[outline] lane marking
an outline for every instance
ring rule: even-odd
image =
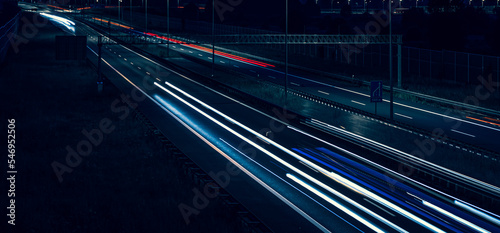
[[[208,57],[208,59],[212,60],[212,57]]]
[[[431,114],[454,120],[463,122],[490,129],[495,130],[500,132],[500,129],[491,127],[473,122],[446,115],[415,107],[403,104],[398,102],[394,102],[394,104],[405,107]],[[304,80],[308,81],[329,87],[334,88],[355,94],[370,98],[370,95],[351,90],[344,88],[338,87],[333,85],[318,81],[306,78],[291,74],[288,75],[294,77]],[[264,67],[261,68],[266,69],[277,73],[286,74],[283,72],[272,69]],[[384,99],[383,101],[388,103],[391,101]]]
[[[477,137],[474,135],[470,134],[455,130],[456,129],[451,129],[451,131],[461,134],[472,137]]]
[[[198,54],[198,56],[202,57],[203,55],[202,54]]]
[[[401,114],[397,113],[393,113],[396,115],[410,119],[413,119],[413,117],[408,116]]]
[[[225,62],[223,61],[221,61],[219,62],[225,64]]]
[[[140,71],[142,68],[138,66],[139,67],[137,67]]]
[[[330,93],[319,90],[318,91],[318,92],[326,95],[330,95]]]
[[[234,67],[239,68],[239,66],[235,65],[233,65]]]
[[[290,84],[298,86],[301,86],[299,84],[292,82],[290,82]]]
[[[146,72],[147,75],[152,75],[148,72]]]
[[[129,63],[132,65],[134,65],[134,63],[132,62]]]
[[[352,100],[351,101],[351,102],[361,105],[365,106],[366,104]]]
[[[252,70],[248,70],[251,71],[249,72],[256,73],[256,71]]]

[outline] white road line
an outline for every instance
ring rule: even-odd
[[[248,70],[251,71],[249,72],[256,73],[256,71],[252,70]]]
[[[117,56],[121,57],[123,56],[119,55]]]
[[[176,46],[171,46],[174,48],[176,48]]]
[[[226,63],[224,61],[220,61],[220,63]]]
[[[181,50],[184,50],[182,47]]]
[[[330,93],[319,90],[318,91],[318,92],[326,95],[330,95]]]
[[[352,100],[351,101],[351,102],[361,105],[365,106],[366,104]]]
[[[136,67],[140,70],[143,68],[140,67]]]
[[[126,60],[128,59],[124,58],[125,61],[128,61]]]
[[[473,137],[477,137],[474,135],[470,134],[459,131],[452,129],[450,130],[453,132],[454,132],[468,136]]]
[[[212,57],[208,57],[208,59],[212,60]]]
[[[393,113],[396,115],[410,119],[413,119],[413,117],[408,116],[401,114],[397,113]]]
[[[134,63],[132,62],[129,63],[132,65],[134,65]]]
[[[233,65],[234,67],[239,68],[239,66],[235,65]]]
[[[147,75],[152,75],[148,72],[146,72]]]
[[[189,51],[189,53],[194,53],[191,51]]]
[[[293,82],[289,82],[293,85],[300,86],[299,84]]]
[[[202,57],[203,55],[202,54],[198,54],[198,56]]]
[[[387,213],[393,217],[395,217],[395,215],[387,210],[376,204],[369,200],[365,198],[363,198],[364,200],[375,206],[383,211]]]

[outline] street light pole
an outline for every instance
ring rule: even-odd
[[[148,13],[147,15],[148,7],[147,0],[145,0],[145,13],[146,27],[146,32],[148,32]]]
[[[215,22],[215,16],[214,18],[215,10],[215,0],[212,0],[212,77],[214,77],[214,73],[215,57]]]
[[[285,90],[284,103],[284,109],[288,108],[287,107],[288,86],[288,44],[288,0],[286,0],[286,12],[285,34],[285,85],[284,92]]]
[[[390,86],[390,116],[391,122],[393,119],[393,115],[394,111],[393,106],[393,67],[392,60],[393,62],[392,45],[392,22],[391,24],[392,16],[392,1],[388,1],[389,3],[389,17],[388,15],[389,23],[389,66]]]
[[[167,40],[167,57],[169,57],[169,53],[170,47],[169,49],[170,40],[170,0],[167,0],[167,37],[169,40]]]

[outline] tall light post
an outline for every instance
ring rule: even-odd
[[[130,20],[129,18],[130,22],[130,25],[132,25],[132,0],[130,0]]]
[[[214,17],[215,11],[215,0],[212,0],[212,78],[214,77],[214,73],[215,59],[215,15]]]
[[[147,0],[145,0],[145,13],[146,27],[146,32],[148,32],[148,16],[147,12],[148,14],[147,10],[148,12]]]
[[[393,120],[393,115],[394,111],[393,106],[393,66],[392,61],[393,63],[392,44],[392,22],[391,24],[392,18],[392,1],[388,1],[389,3],[389,17],[388,15],[389,23],[389,65],[390,91],[390,119]]]
[[[121,20],[121,4],[119,4],[123,1],[122,0],[118,0],[118,19]]]
[[[286,0],[286,4],[285,21],[286,21],[285,26],[285,84],[284,89],[285,93],[284,100],[284,107],[285,111],[287,108],[287,104],[288,88],[288,45],[288,0]]]
[[[167,0],[167,38],[170,39],[170,0]],[[169,49],[170,40],[168,40],[167,43],[167,57],[169,57],[169,53],[170,47]]]

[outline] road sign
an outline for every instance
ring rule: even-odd
[[[383,98],[382,97],[382,81],[372,81],[370,85],[370,92],[371,102],[382,102]]]

